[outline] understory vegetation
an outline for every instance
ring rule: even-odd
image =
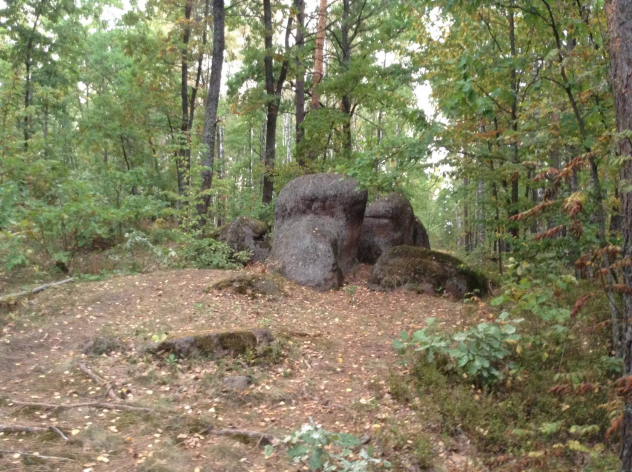
[[[402,361],[408,368],[407,376],[390,378],[392,394],[401,401],[416,405],[421,415],[440,424],[440,433],[447,437],[466,433],[487,464],[495,470],[618,470],[620,424],[623,413],[622,387],[619,381],[623,361],[612,356],[607,313],[607,301],[603,295],[576,303],[587,291],[595,289],[593,282],[577,279],[567,271],[555,272],[555,262],[543,254],[534,264],[513,262],[508,266],[510,277],[498,290],[501,294],[488,304],[475,299],[468,303],[466,316],[472,326],[440,327],[431,322],[428,327],[411,335],[404,333],[392,345],[402,354]]]
[[[632,100],[629,89],[632,59],[632,0],[338,0],[156,0],[121,2],[113,0],[0,0],[0,294],[4,295],[67,277],[88,281],[168,269],[241,269],[253,255],[220,242],[217,230],[243,214],[273,226],[275,198],[286,183],[305,174],[333,172],[356,179],[371,201],[395,191],[405,195],[428,231],[432,248],[458,257],[491,282],[492,296],[467,298],[454,324],[428,315],[424,325],[406,326],[392,344],[405,371],[384,379],[391,395],[433,426],[409,438],[395,426],[378,431],[383,447],[375,452],[350,433],[329,432],[314,420],[286,438],[293,458],[314,470],[370,470],[398,464],[397,450],[414,450],[416,468],[438,468],[437,442],[471,441],[470,458],[496,470],[632,470],[632,434],[632,393]],[[0,297],[0,328],[15,327],[14,301]],[[350,312],[360,303],[359,286],[346,284]]]

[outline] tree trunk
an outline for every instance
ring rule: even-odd
[[[41,13],[40,9],[44,3],[43,0],[40,4],[40,8],[37,9],[36,15],[27,44],[26,50],[27,50],[25,62],[26,71],[25,74],[25,85],[24,108],[24,147],[25,151],[28,151],[29,142],[31,135],[29,109],[32,100],[31,79],[32,55],[34,46],[35,36],[39,22]]]
[[[276,138],[276,129],[278,113],[278,108],[274,85],[273,54],[273,32],[271,2],[270,0],[263,0],[264,10],[265,46],[265,56],[264,60],[265,72],[265,85],[267,97],[267,112],[266,137],[265,154],[263,160],[264,171],[262,195],[262,201],[265,205],[271,202],[273,194],[273,177],[275,156]]]
[[[517,77],[517,72],[514,63],[510,73],[511,86],[513,93],[513,98],[511,110],[511,126],[514,133],[512,148],[512,163],[515,167],[511,182],[511,203],[510,216],[518,215],[519,210],[518,206],[519,198],[519,176],[517,167],[519,163],[519,151],[517,138],[518,126],[517,114],[518,108],[518,99],[519,83]],[[516,49],[515,32],[514,11],[511,7],[508,12],[509,18],[509,29],[511,56],[514,61],[516,60]],[[519,238],[519,228],[517,223],[513,223],[509,230],[513,238]]]
[[[296,40],[297,52],[296,64],[297,72],[295,98],[296,120],[296,151],[298,164],[302,167],[306,164],[303,156],[303,152],[299,151],[299,145],[303,137],[304,133],[303,123],[305,115],[305,70],[302,62],[303,58],[305,40],[304,36],[305,18],[305,0],[295,0],[295,6],[297,10]]]
[[[466,177],[464,180],[464,204],[463,213],[464,235],[464,244],[466,252],[470,252],[472,248],[471,225],[469,219],[469,205],[468,196],[469,178]]]
[[[280,104],[282,88],[286,78],[289,64],[288,56],[283,61],[279,77],[275,85],[273,57],[274,53],[273,40],[272,9],[270,0],[264,0],[264,23],[265,55],[264,59],[265,73],[265,84],[267,99],[267,116],[266,135],[265,154],[263,162],[264,166],[262,201],[265,205],[271,203],[273,195],[276,142],[276,130],[278,114]],[[290,15],[287,25],[285,39],[286,53],[289,48],[289,39],[291,31],[292,19]]]
[[[606,13],[609,33],[610,75],[613,88],[617,127],[617,153],[627,158],[621,173],[621,197],[624,221],[623,228],[623,259],[632,257],[632,194],[629,189],[632,179],[632,142],[628,136],[622,134],[632,132],[632,0],[606,0]],[[624,420],[622,430],[621,472],[632,472],[632,398],[627,394],[625,401]],[[624,375],[628,376],[632,375],[632,322],[632,295],[624,293],[625,305],[624,319],[627,320],[624,348]],[[632,287],[632,266],[623,266],[624,281],[628,287]]]
[[[178,182],[179,194],[182,195],[186,193],[189,186],[190,176],[190,156],[189,115],[188,73],[189,71],[188,61],[189,57],[188,46],[191,34],[191,24],[192,0],[186,0],[185,4],[184,29],[182,38],[181,59],[181,109],[182,113],[181,120],[181,131],[177,162],[176,163],[179,170],[177,174],[179,177]]]
[[[341,41],[342,67],[345,72],[349,70],[351,57],[350,18],[350,0],[343,0],[343,9],[341,27]],[[350,94],[346,92],[342,96],[342,110],[345,115],[343,125],[343,149],[346,157],[350,157],[352,150],[352,136],[351,125],[353,112]]]
[[[226,165],[224,147],[223,130],[223,126],[217,126],[217,134],[216,138],[218,163],[217,168],[217,178],[223,180],[226,176]],[[225,221],[226,205],[226,194],[222,194],[217,196],[217,225],[218,227],[223,225]]]
[[[211,65],[211,74],[209,82],[209,91],[206,102],[204,127],[202,141],[205,148],[202,154],[202,183],[201,187],[202,201],[198,208],[198,212],[201,218],[201,224],[205,223],[207,218],[211,200],[210,192],[212,184],[215,153],[215,140],[217,124],[217,112],[219,101],[225,42],[224,24],[225,20],[224,0],[213,0],[213,53]]]
[[[322,80],[323,76],[324,55],[325,35],[326,31],[327,5],[327,0],[320,0],[318,24],[317,34],[315,44],[315,55],[312,92],[311,105],[312,110],[320,108],[320,98],[318,90],[318,86]]]

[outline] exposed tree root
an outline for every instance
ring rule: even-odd
[[[43,459],[54,460],[67,461],[71,461],[75,462],[75,459],[64,457],[56,456],[42,455],[40,454],[17,451],[4,450],[0,449],[0,457],[5,454],[8,455],[16,455]]]
[[[93,408],[103,408],[113,410],[140,411],[150,412],[154,410],[148,408],[124,404],[123,403],[97,402],[70,403],[66,404],[39,403],[35,402],[26,402],[14,400],[7,400],[11,403],[18,406],[31,407],[43,409],[69,409],[86,407]]]
[[[105,387],[106,389],[106,396],[115,401],[120,401],[121,399],[116,393],[113,385],[107,382],[96,374],[83,363],[79,364],[79,369],[87,375],[91,379],[96,383]]]
[[[207,432],[212,435],[225,436],[248,442],[252,442],[256,441],[258,445],[271,445],[277,443],[278,439],[271,435],[266,433],[248,430],[232,429],[214,430],[212,429]]]
[[[62,285],[67,283],[74,282],[74,277],[57,282],[45,284],[40,286],[36,287],[29,291],[23,291],[7,295],[0,298],[0,303],[9,301],[18,298],[29,295],[36,294],[40,292],[44,291],[52,287]]]
[[[34,433],[42,433],[53,432],[65,441],[69,441],[68,437],[56,426],[50,426],[46,427],[40,426],[34,426],[12,425],[4,425],[0,424],[0,432],[17,433],[23,432]]]

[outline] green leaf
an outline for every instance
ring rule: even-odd
[[[299,444],[299,445],[293,447],[288,450],[288,455],[292,458],[302,457],[302,456],[306,454],[311,450],[308,446],[303,444]]]
[[[336,436],[338,436],[337,441],[338,445],[339,445],[343,447],[355,447],[359,445],[360,445],[360,440],[355,436],[350,434],[344,433],[340,433]]]
[[[324,454],[322,450],[323,449],[317,449],[313,451],[313,452],[308,464],[310,470],[315,471],[321,468],[324,464],[323,459]]]
[[[498,306],[504,303],[505,299],[504,295],[500,295],[500,296],[493,298],[490,302],[490,304],[494,306]]]

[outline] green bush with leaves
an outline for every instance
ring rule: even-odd
[[[427,327],[414,333],[411,338],[407,333],[401,332],[400,339],[393,341],[393,347],[401,353],[412,347],[415,352],[423,352],[428,362],[435,362],[439,357],[448,359],[447,368],[467,375],[484,383],[492,383],[506,377],[505,370],[512,368],[512,364],[505,360],[513,353],[508,347],[512,344],[516,344],[521,338],[515,326],[523,320],[508,320],[509,313],[502,313],[494,323],[480,323],[466,331],[458,332],[450,335],[438,332],[435,325],[436,321],[433,317],[427,320]]]
[[[182,258],[187,262],[197,268],[224,269],[238,269],[248,262],[250,255],[247,251],[243,251],[235,252],[226,244],[211,238],[206,238],[200,239],[192,236],[186,238],[185,243],[181,251]]]
[[[361,472],[368,471],[370,465],[381,466],[390,469],[390,463],[384,460],[373,458],[373,448],[362,449],[355,455],[352,450],[362,445],[362,441],[354,435],[343,433],[337,433],[326,431],[310,417],[309,424],[304,424],[301,429],[284,438],[282,442],[288,445],[288,456],[296,463],[307,463],[310,470],[328,472]],[[268,458],[274,451],[273,446],[266,446],[265,453]]]
[[[544,253],[538,259],[538,263],[532,264],[525,261],[519,262],[512,258],[508,260],[506,281],[502,288],[502,294],[492,299],[490,303],[494,306],[508,305],[511,311],[518,314],[526,312],[531,313],[543,321],[556,323],[560,325],[570,319],[571,308],[560,303],[560,297],[556,294],[568,292],[571,287],[577,284],[577,280],[573,275],[560,273]]]

